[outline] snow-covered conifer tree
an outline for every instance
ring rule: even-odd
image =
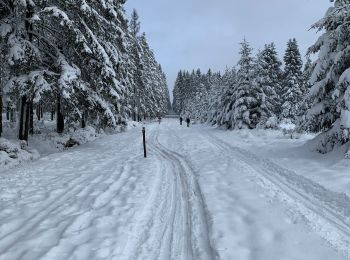
[[[263,94],[254,83],[253,78],[254,68],[252,55],[252,49],[247,41],[244,39],[241,45],[240,53],[241,57],[238,63],[239,67],[237,74],[237,82],[233,88],[233,95],[227,95],[225,102],[224,122],[220,122],[228,128],[255,128],[259,122],[261,117],[261,110],[259,106],[259,100]]]
[[[48,58],[39,47],[41,37],[35,24],[39,20],[38,13],[41,9],[34,1],[1,1],[1,11],[0,32],[2,47],[2,66],[7,70],[7,74],[3,79],[4,90],[11,101],[11,103],[15,104],[20,101],[19,139],[24,140],[28,140],[28,135],[32,124],[30,123],[33,112],[33,102],[38,95],[49,88],[47,80],[52,74],[46,63]]]
[[[137,84],[135,74],[140,77],[140,82],[150,83],[140,96],[144,99],[138,103],[143,110],[143,116],[155,116],[155,110],[165,113],[169,102],[169,94],[167,89],[165,76],[148,45],[145,37],[137,35],[140,25],[138,21],[129,29],[123,6],[126,1],[115,1],[111,0],[101,1],[84,0],[80,1],[56,1],[52,0],[42,1],[36,0],[10,1],[0,0],[0,26],[2,67],[6,72],[2,80],[7,98],[15,107],[19,100],[21,104],[20,114],[19,137],[26,140],[29,132],[33,132],[34,108],[37,107],[37,114],[38,120],[42,117],[43,111],[57,111],[57,132],[63,132],[65,122],[75,126],[80,121],[82,127],[88,123],[99,127],[116,126],[125,123],[125,119],[130,116],[133,109],[131,101],[135,96],[131,89]],[[130,46],[135,46],[135,51]]]
[[[325,31],[315,44],[309,50],[310,53],[318,53],[318,58],[315,63],[310,82],[312,85],[309,96],[312,100],[311,106],[304,121],[304,127],[316,132],[323,131],[319,138],[319,151],[323,152],[327,152],[333,149],[336,144],[343,144],[349,142],[350,138],[350,66],[349,62],[350,58],[350,43],[349,39],[350,27],[350,6],[348,0],[335,0],[333,7],[328,10],[324,18],[312,26],[319,31]]]
[[[309,131],[309,129],[307,126],[304,130],[303,128],[306,117],[307,112],[311,105],[311,101],[309,97],[309,93],[311,88],[310,79],[314,66],[308,54],[308,56],[306,62],[304,66],[303,75],[303,85],[304,83],[303,91],[304,89],[303,97],[298,113],[297,112],[298,119],[297,123],[298,127],[298,131]]]
[[[281,67],[281,62],[278,57],[274,43],[265,45],[264,51],[261,51],[258,55],[255,70],[255,80],[258,87],[262,92],[263,94],[260,105],[262,114],[261,117],[260,125],[266,127],[276,127],[277,117],[281,106],[280,99],[277,93],[279,93],[281,88],[281,84],[280,84],[282,72]]]
[[[296,122],[296,117],[300,107],[303,97],[304,90],[303,89],[304,85],[302,75],[302,61],[298,45],[296,39],[290,39],[287,44],[287,48],[285,52],[284,59],[285,66],[284,69],[284,78],[282,90],[280,94],[282,98],[282,109],[280,117],[282,119],[288,119],[292,121],[292,122]]]

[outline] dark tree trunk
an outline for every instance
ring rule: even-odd
[[[136,123],[137,119],[136,110],[136,97],[135,99],[136,93],[136,87],[134,84],[133,95],[134,93],[133,102],[133,107],[134,105],[133,110],[133,119]]]
[[[33,102],[32,99],[29,103],[29,134],[32,135],[34,134],[34,111]]]
[[[30,109],[31,111],[31,104],[30,106],[31,101],[27,101],[26,106],[25,120],[24,129],[24,140],[27,141],[28,141],[28,138],[30,130],[30,119],[31,115],[29,114],[31,114]]]
[[[53,121],[54,120],[55,110],[53,107],[51,110],[51,121]]]
[[[21,140],[25,140],[24,129],[25,131],[25,109],[27,100],[26,96],[22,96],[21,101],[20,114],[19,131],[19,139]]]
[[[21,102],[20,116],[19,135],[19,139],[22,140],[28,141],[29,129],[30,127],[31,109],[30,105],[31,101],[28,101],[26,96],[23,96]],[[34,13],[33,7],[30,5],[28,0],[26,0],[27,5],[26,16],[25,24],[25,28],[28,34],[28,38],[29,42],[33,42],[33,34],[30,32],[33,31],[33,26],[31,22],[31,19]]]
[[[86,127],[86,115],[87,114],[83,113],[81,123],[81,127],[84,128]]]
[[[3,128],[3,123],[2,125],[3,117],[2,119],[3,106],[2,97],[2,93],[0,93],[0,137],[2,136]]]
[[[27,7],[26,18],[27,18],[25,22],[25,26],[27,33],[28,31],[29,41],[32,42],[33,40],[33,33],[29,32],[32,31],[33,31],[33,26],[30,20],[33,16],[34,12],[33,7],[30,5],[28,0],[25,2],[27,3]]]
[[[10,119],[12,123],[13,121],[13,123],[17,121],[17,114],[16,116],[17,110],[15,108],[11,108]]]
[[[40,117],[43,118],[44,118],[44,109],[43,105],[40,105]]]
[[[10,121],[10,110],[11,112],[10,106],[11,105],[7,104],[6,111],[6,117],[7,121]]]
[[[36,107],[36,115],[39,122],[41,119],[41,110],[40,112],[41,108],[41,104],[39,103]]]
[[[136,111],[134,106],[133,113],[133,119],[136,123],[137,119],[137,116]]]
[[[63,133],[64,129],[64,117],[61,110],[61,99],[60,95],[58,95],[57,102],[57,132],[59,133]]]

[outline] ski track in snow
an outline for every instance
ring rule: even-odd
[[[0,207],[0,260],[24,259],[28,260],[51,259],[175,259],[183,260],[200,259],[207,260],[216,259],[215,252],[210,245],[208,228],[200,190],[191,170],[182,156],[164,147],[158,140],[159,130],[157,125],[151,125],[148,141],[150,150],[149,166],[145,164],[141,154],[141,145],[134,147],[129,144],[130,140],[139,140],[138,131],[120,144],[110,137],[100,145],[98,150],[94,151],[94,145],[71,151],[46,157],[36,162],[12,170],[4,175],[5,182],[1,182]],[[114,145],[121,145],[116,155]]]
[[[276,228],[264,227],[275,223],[260,221],[259,216],[268,216],[265,196],[259,201],[260,191],[255,186],[262,186],[263,190],[290,206],[291,210],[303,216],[315,232],[328,241],[331,246],[349,256],[350,252],[350,201],[348,196],[330,191],[319,185],[247,150],[237,147],[222,140],[209,128],[183,128],[176,130],[174,120],[166,120],[161,125],[151,124],[147,126],[147,142],[150,158],[144,159],[142,155],[141,130],[137,129],[114,136],[110,136],[89,144],[61,153],[44,157],[35,162],[1,173],[0,192],[0,260],[83,260],[87,259],[130,260],[189,260],[244,259],[260,259],[262,251],[260,247],[269,246],[277,241],[281,225],[288,233],[293,227],[280,220]],[[217,162],[198,167],[202,161],[208,159],[197,152],[203,149]],[[208,178],[210,174],[218,174],[209,180],[215,182],[201,186],[200,178]],[[220,220],[224,221],[224,230],[214,230]],[[286,213],[279,206],[275,206],[279,217]],[[256,207],[249,205],[251,199],[263,205]],[[221,200],[222,204],[213,213],[215,202]],[[252,184],[239,183],[248,179],[255,180]],[[206,195],[215,197],[208,205]],[[250,190],[239,191],[240,185]],[[269,250],[273,253],[279,253],[278,248]],[[227,232],[237,231],[231,238]],[[209,186],[221,181],[215,188]],[[226,189],[218,192],[217,187]],[[301,240],[309,236],[301,235]],[[190,137],[196,140],[183,140]],[[304,232],[303,227],[297,227]],[[286,248],[296,248],[292,245]]]
[[[307,219],[309,225],[335,248],[343,252],[346,256],[350,257],[350,199],[346,194],[330,191],[308,179],[278,165],[266,159],[260,158],[251,152],[231,145],[211,134],[206,134],[207,139],[225,153],[241,161],[245,164],[245,169],[251,169],[252,172],[258,173],[262,180],[262,185],[279,196],[281,200],[288,202],[302,215]]]
[[[143,176],[134,172],[141,172],[136,163],[142,158],[136,149],[130,149],[130,144],[126,143],[119,148],[121,153],[130,153],[117,163],[113,153],[108,154],[108,149],[119,144],[106,142],[102,144],[107,150],[100,154],[96,154],[93,148],[88,151],[84,150],[83,156],[79,155],[79,151],[60,154],[41,159],[38,163],[39,167],[34,163],[30,164],[29,169],[19,170],[19,175],[11,176],[12,171],[7,175],[10,182],[2,182],[0,196],[1,200],[0,217],[1,221],[0,234],[0,260],[32,259],[107,259],[115,249],[122,246],[122,242],[114,240],[118,233],[123,233],[122,227],[127,224],[117,220],[122,215],[125,222],[125,215],[132,219],[137,212],[130,198],[146,196],[148,192],[141,189],[145,181],[142,181]],[[20,190],[16,193],[16,188],[9,189],[10,184],[17,179],[26,182],[23,177],[31,179],[25,185],[21,184]],[[52,174],[52,168],[57,174]],[[29,188],[32,181],[33,188]],[[100,245],[95,249],[93,245]],[[49,171],[49,176],[44,175]]]
[[[152,131],[149,140],[150,149],[158,161],[162,162],[161,174],[159,182],[150,197],[150,201],[145,206],[140,217],[139,222],[133,231],[132,238],[128,242],[121,259],[201,259],[205,260],[216,259],[215,252],[210,244],[208,227],[205,212],[203,206],[203,200],[199,186],[191,169],[184,158],[179,154],[166,148],[159,140],[159,132],[157,129]]]

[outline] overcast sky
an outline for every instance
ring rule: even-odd
[[[255,50],[263,48],[265,43],[275,42],[281,59],[285,49],[287,40],[294,37],[298,40],[303,56],[307,49],[318,38],[315,30],[309,30],[311,25],[322,17],[331,5],[330,0],[128,0],[126,4],[127,13],[129,17],[133,7],[137,10],[140,16],[141,30],[146,33],[150,45],[154,52],[158,61],[162,66],[167,75],[169,87],[171,91],[178,72],[183,69],[190,70],[198,68],[205,72],[210,68],[214,71],[224,71],[226,66],[235,66],[238,60],[239,42],[245,37]]]

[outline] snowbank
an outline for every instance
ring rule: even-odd
[[[9,168],[17,165],[25,161],[28,161],[33,160],[39,158],[39,153],[35,149],[31,149],[27,147],[25,143],[19,141],[15,142],[14,141],[10,141],[4,138],[0,138],[0,170],[8,169]]]
[[[348,139],[343,138],[349,135],[348,130],[349,129],[343,129],[341,125],[339,119],[333,126],[333,128],[326,132],[320,134],[313,140],[309,142],[309,147],[323,154],[334,152],[339,153],[337,152],[342,151],[343,157],[345,154],[345,158],[347,158],[347,153],[349,153],[350,151],[350,143]]]
[[[103,130],[98,130],[90,126],[85,127],[87,128],[82,128],[78,129],[72,128],[68,129],[66,133],[60,134],[51,131],[47,132],[43,131],[39,134],[32,136],[29,140],[29,147],[35,148],[40,154],[42,156],[48,155],[54,153],[60,152],[70,148],[74,147],[93,141],[101,137],[106,135]]]
[[[84,128],[69,128],[64,134],[59,134],[54,130],[55,125],[52,121],[44,120],[36,124],[37,133],[29,138],[28,146],[24,143],[19,142],[13,133],[18,132],[7,121],[5,125],[5,135],[8,139],[2,138],[0,140],[0,171],[11,168],[26,161],[29,161],[37,159],[41,156],[43,156],[55,153],[93,141],[108,134],[114,134],[122,132],[145,125],[145,122],[140,122],[128,121],[126,126],[118,126],[117,128],[102,130],[98,130],[91,126],[88,126]]]
[[[87,143],[95,140],[106,134],[102,131],[98,131],[94,128],[89,126],[83,129],[69,129],[66,133],[60,134],[50,131],[44,128],[41,128],[40,134],[36,134],[29,138],[28,147],[25,142],[16,140],[14,136],[8,134],[9,138],[8,139],[2,138],[0,140],[0,171],[8,169],[27,161],[31,161],[37,159],[41,156],[59,152],[69,148]],[[7,128],[5,132],[13,132],[17,130]]]

